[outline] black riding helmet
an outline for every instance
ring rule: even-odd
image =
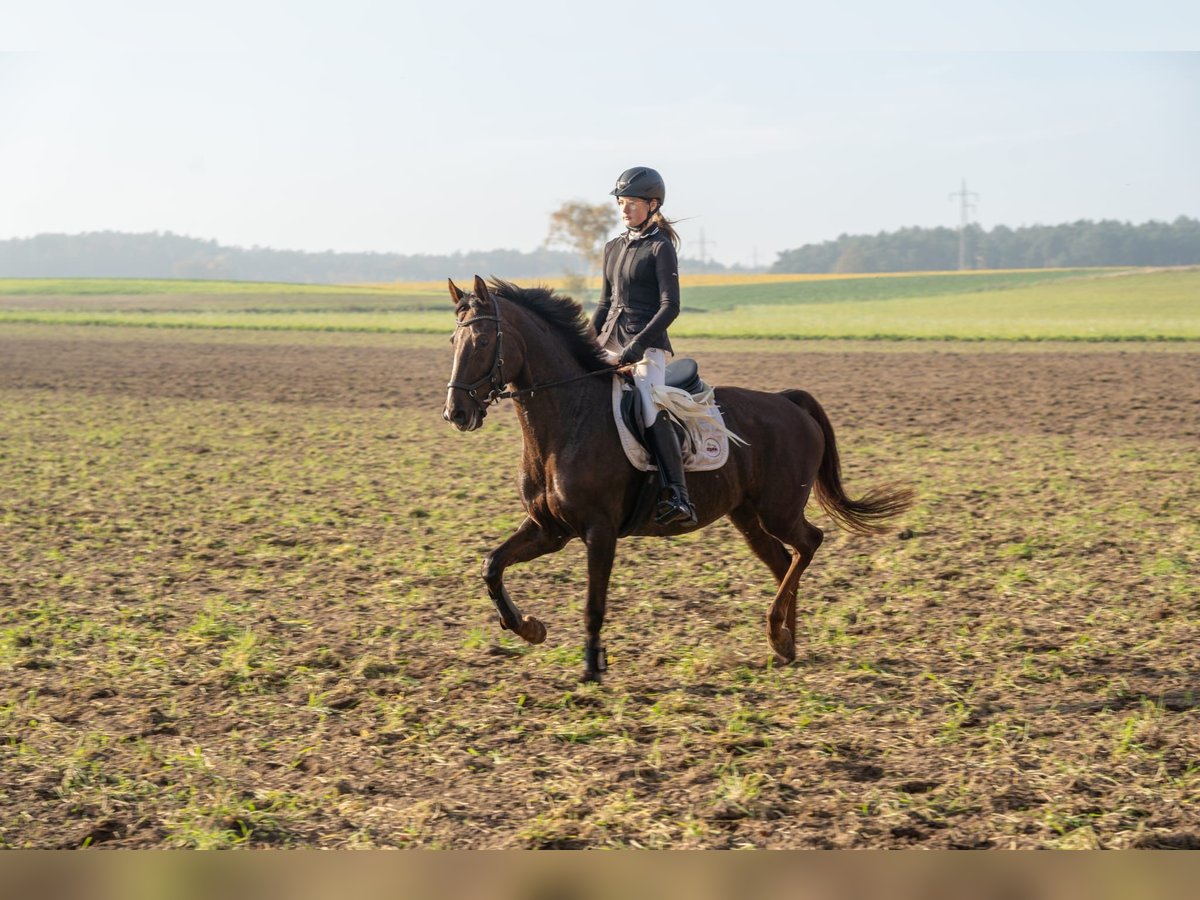
[[[616,197],[633,197],[647,200],[656,199],[660,208],[665,204],[665,184],[661,176],[656,170],[645,167],[635,167],[626,170],[617,179],[615,188],[609,193]]]

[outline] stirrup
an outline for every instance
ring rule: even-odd
[[[683,522],[696,523],[698,518],[694,508],[690,502],[673,491],[671,500],[660,501],[656,508],[655,521],[661,525],[677,524]]]

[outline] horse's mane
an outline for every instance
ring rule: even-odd
[[[596,340],[589,321],[584,317],[582,305],[569,296],[557,294],[551,289],[541,286],[523,288],[493,276],[489,282],[489,289],[498,297],[512,302],[540,318],[562,338],[572,356],[589,372],[609,367]]]

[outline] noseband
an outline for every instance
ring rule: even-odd
[[[497,338],[493,363],[488,374],[472,383],[452,381],[446,386],[450,389],[463,389],[484,411],[488,406],[498,403],[504,393],[503,388],[504,382],[501,372],[503,364],[502,350],[503,346],[503,332],[500,327],[501,322],[498,305],[494,296],[488,295],[492,303],[494,315],[477,315],[456,323],[456,329],[471,326],[483,321],[496,321]],[[480,400],[476,392],[484,385],[490,386],[485,399]]]

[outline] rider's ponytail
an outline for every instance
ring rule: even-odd
[[[656,209],[650,216],[650,223],[658,228],[666,234],[677,251],[679,250],[680,240],[676,231],[673,227],[676,221],[667,219],[662,213],[660,209]]]

